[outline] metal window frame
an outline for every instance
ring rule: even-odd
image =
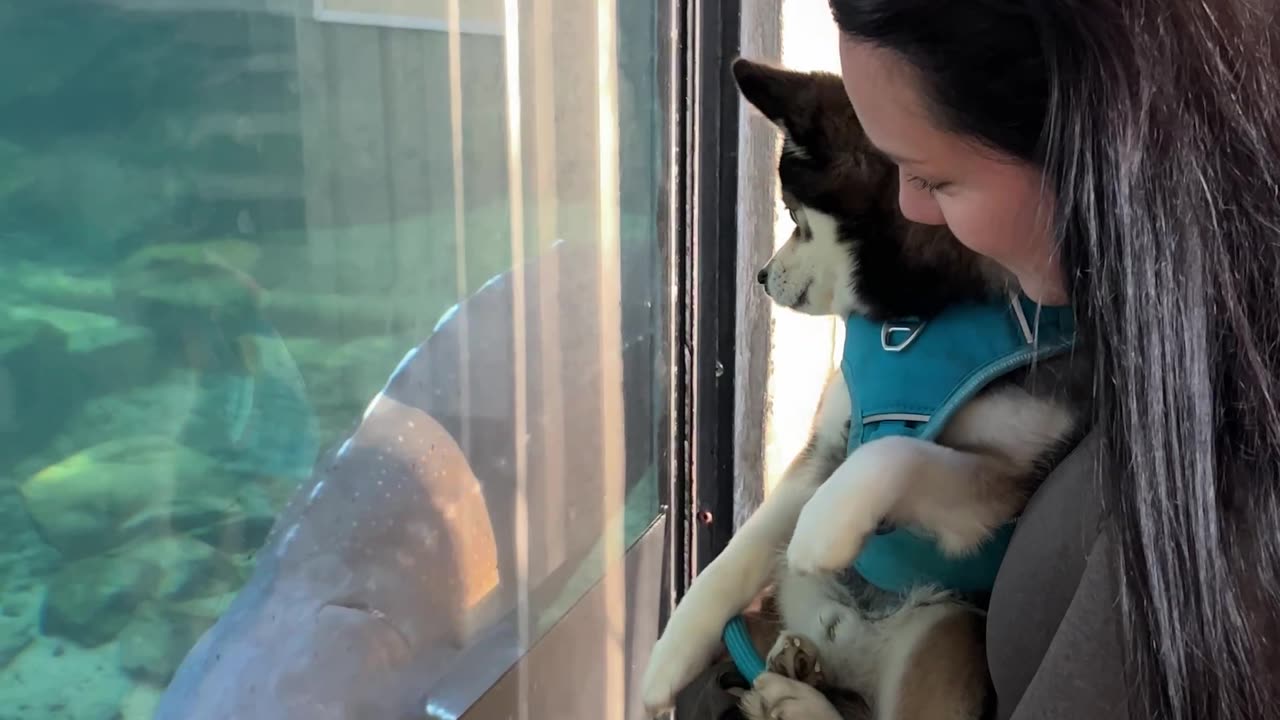
[[[690,81],[686,116],[689,157],[683,170],[688,178],[685,200],[687,269],[684,348],[688,353],[689,402],[686,408],[686,434],[678,446],[686,451],[682,507],[697,509],[674,524],[682,528],[684,543],[677,543],[680,574],[672,599],[680,597],[695,574],[724,548],[733,532],[735,455],[734,434],[737,311],[738,219],[737,173],[740,101],[731,76],[730,65],[741,49],[741,2],[692,2],[687,9],[690,29],[686,59]]]

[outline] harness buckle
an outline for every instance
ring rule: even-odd
[[[881,341],[882,349],[888,352],[900,352],[904,350],[914,342],[920,334],[926,323],[922,321],[900,320],[898,321],[887,321],[882,325],[881,334]],[[905,339],[894,342],[894,336],[903,334],[907,333]],[[894,324],[913,322],[915,324]]]

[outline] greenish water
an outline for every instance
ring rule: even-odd
[[[499,195],[467,208],[466,278],[456,278],[452,197],[426,202],[399,216],[319,213],[306,170],[324,147],[309,144],[299,77],[296,19],[288,14],[179,10],[131,11],[109,3],[0,1],[0,386],[0,718],[142,718],[195,638],[217,617],[252,569],[252,559],[286,497],[308,475],[318,452],[346,431],[407,349],[421,340],[440,314],[473,286],[509,265],[505,205]],[[410,243],[421,243],[412,282],[391,272]]]
[[[0,720],[146,718],[179,661],[245,581],[276,514],[324,449],[342,440],[403,355],[427,336],[443,311],[511,265],[500,38],[475,36],[463,40],[466,146],[463,187],[457,186],[449,137],[445,34],[323,25],[309,20],[309,3],[49,0],[0,0],[0,529]],[[624,211],[640,218],[623,242],[653,242],[652,193],[624,199]],[[657,154],[645,147],[622,161],[649,184]],[[395,90],[396,69],[421,75],[413,98]],[[559,204],[562,225],[591,213],[570,198]],[[411,44],[418,65],[406,68],[387,52]],[[629,524],[639,529],[657,505],[651,496]],[[543,244],[530,217],[528,255]]]

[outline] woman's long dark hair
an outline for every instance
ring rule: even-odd
[[[834,17],[844,34],[896,51],[918,70],[934,118],[950,129],[1041,167],[1056,196],[1059,237],[1083,336],[1096,361],[1097,427],[1102,442],[1099,475],[1119,586],[1126,668],[1137,694],[1131,700],[1132,717],[1168,720],[1280,717],[1280,577],[1280,114],[1280,31],[1275,3],[1240,0],[965,0],[831,0]]]

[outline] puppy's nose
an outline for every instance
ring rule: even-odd
[[[768,276],[768,272],[767,267],[759,270],[756,277],[759,284],[763,285],[767,285]]]

